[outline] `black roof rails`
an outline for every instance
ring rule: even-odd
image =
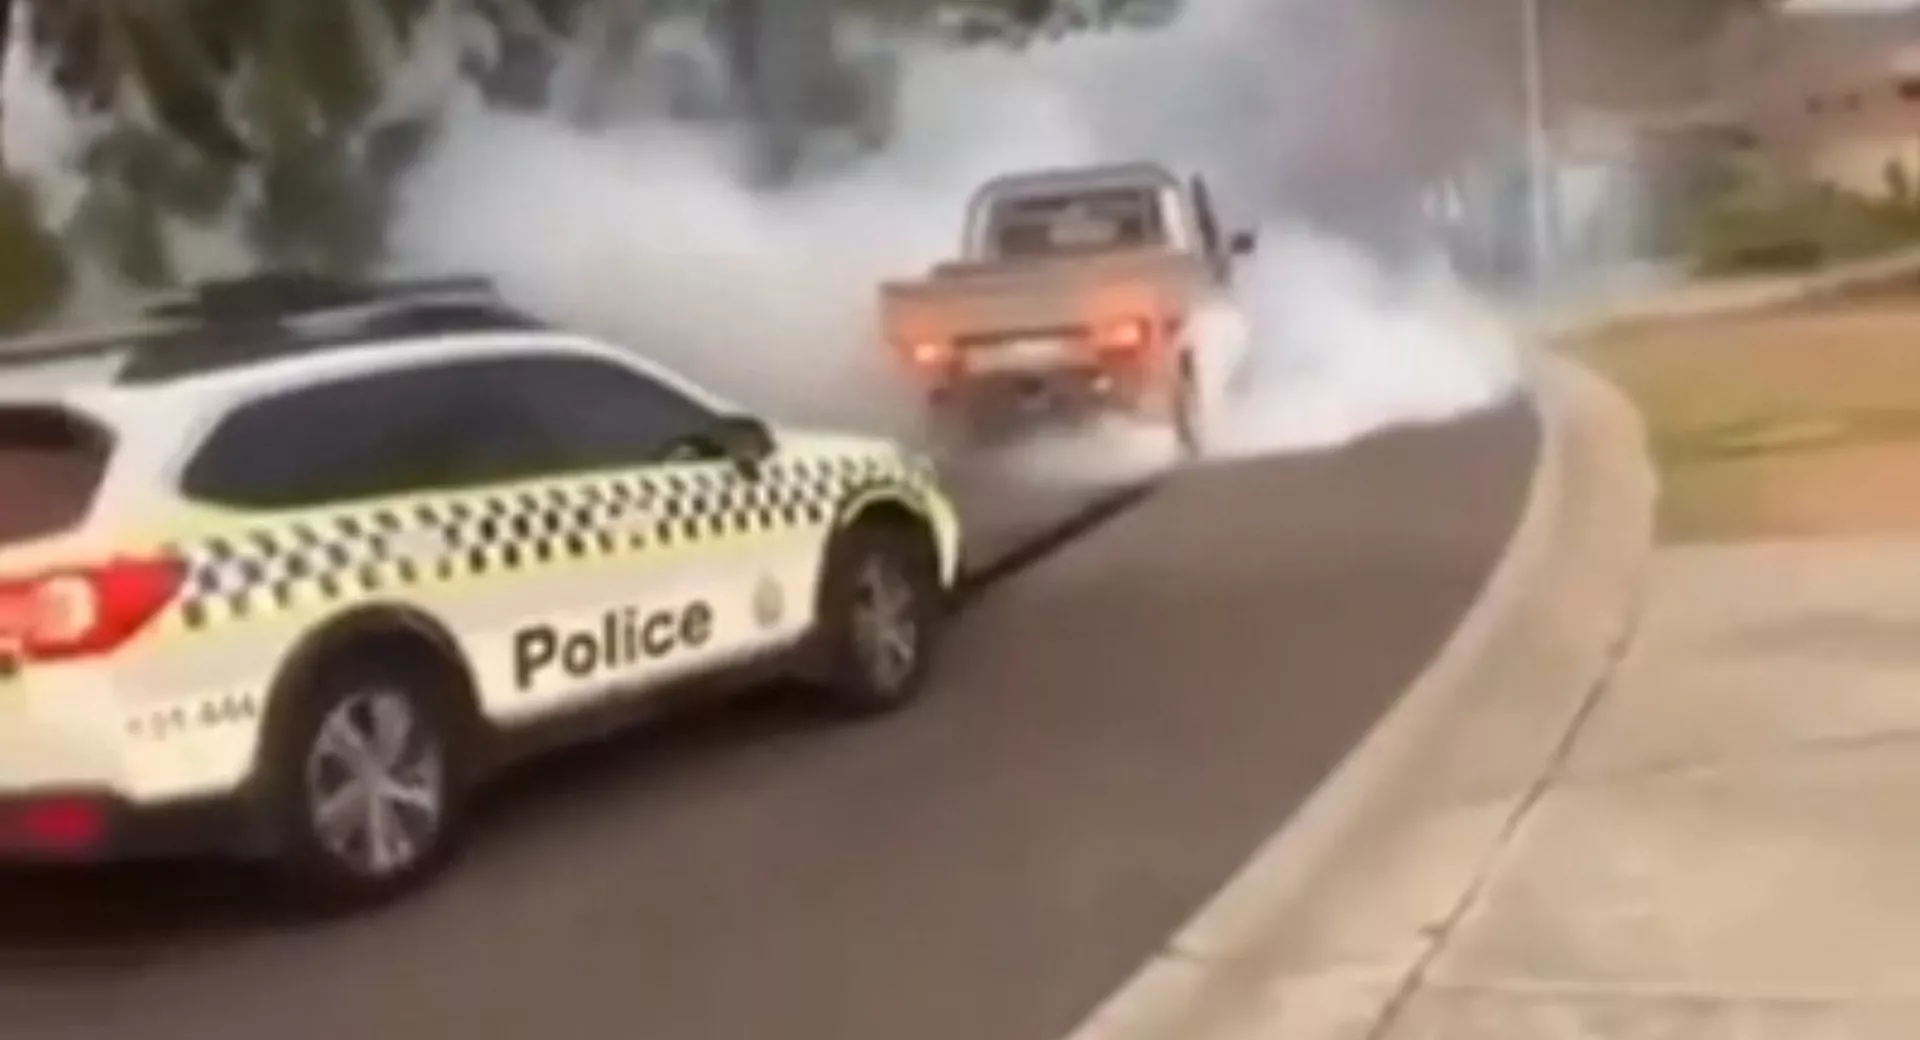
[[[154,326],[112,326],[100,329],[78,329],[0,338],[0,369],[22,368],[101,357],[123,352],[138,343],[153,338],[156,332]]]
[[[491,280],[480,276],[460,276],[379,282],[344,280],[300,271],[281,271],[200,283],[186,295],[155,304],[145,310],[149,318],[194,321],[211,324],[273,322],[329,311],[431,300],[438,302],[496,303],[504,306]]]
[[[384,341],[448,334],[547,330],[551,325],[509,304],[486,278],[464,276],[384,282],[355,282],[295,273],[266,275],[200,284],[188,294],[148,307],[148,316],[173,322],[164,333],[143,345],[153,348],[134,351],[114,380],[121,385],[146,385],[308,353],[376,346]]]
[[[444,335],[548,331],[554,326],[506,301],[486,278],[465,276],[382,282],[356,282],[296,273],[266,275],[204,283],[145,307],[143,323],[0,339],[0,371],[95,357],[125,357],[112,378],[117,385],[149,385],[303,354],[379,346],[386,342]]]

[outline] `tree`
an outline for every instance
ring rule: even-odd
[[[57,237],[46,226],[37,194],[26,180],[14,174],[6,164],[4,151],[0,149],[0,332],[11,332],[38,324],[53,314],[63,302],[72,285],[72,273]],[[0,0],[0,61],[11,52],[14,28],[21,12],[13,0]],[[4,99],[0,97],[0,125],[5,125]]]
[[[377,259],[385,216],[384,189],[391,184],[396,138],[420,137],[420,127],[371,127],[390,67],[406,58],[418,22],[431,8],[430,0],[183,0],[153,6],[119,0],[25,0],[34,57],[75,110],[101,126],[78,160],[89,188],[65,229],[75,246],[127,282],[151,286],[171,284],[178,276],[169,245],[169,228],[179,223],[236,222],[268,265],[357,271]]]

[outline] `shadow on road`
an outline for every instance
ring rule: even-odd
[[[265,870],[227,863],[118,864],[86,869],[0,867],[0,969],[117,967],[177,948],[242,938],[257,931],[326,925],[279,892]],[[467,855],[485,855],[489,846],[511,844],[548,812],[570,801],[595,802],[600,794],[647,784],[665,774],[834,725],[833,719],[810,706],[799,691],[783,688],[760,691],[751,697],[688,711],[517,770],[490,791],[477,809]]]

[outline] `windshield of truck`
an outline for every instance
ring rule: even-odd
[[[992,259],[1026,259],[1154,247],[1166,243],[1158,190],[1145,186],[1026,195],[997,200],[989,206],[987,243]]]

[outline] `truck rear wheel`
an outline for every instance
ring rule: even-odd
[[[1174,430],[1181,455],[1187,461],[1196,460],[1204,454],[1204,424],[1205,420],[1200,383],[1196,365],[1191,351],[1181,355],[1173,390],[1172,415]]]

